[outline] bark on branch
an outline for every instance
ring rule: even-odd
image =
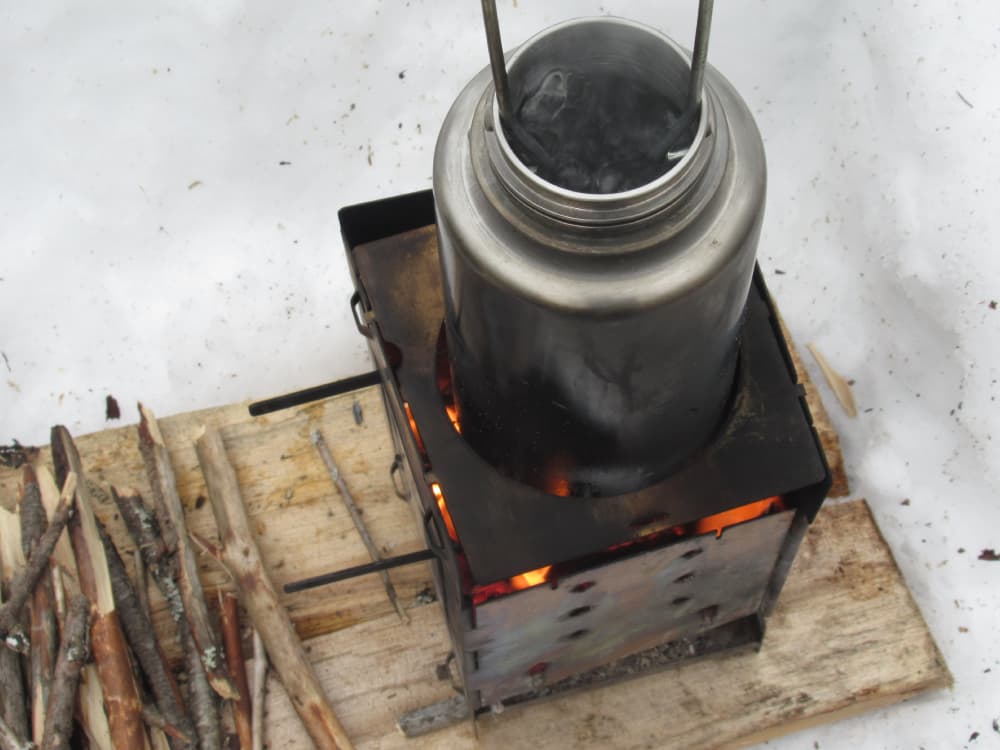
[[[28,730],[28,721],[20,661],[18,654],[0,644],[0,719],[13,735],[26,737]],[[0,553],[0,590],[2,590],[4,577],[3,572],[3,563],[4,555]],[[0,544],[8,544],[10,539],[0,537]],[[0,592],[0,602],[4,601]],[[10,537],[17,536],[10,533]]]
[[[216,705],[215,694],[210,686],[188,625],[177,579],[176,566],[162,538],[159,524],[138,493],[130,489],[112,488],[112,494],[127,528],[150,573],[166,600],[168,612],[176,624],[178,637],[188,675],[188,710],[193,720],[201,750],[216,750],[221,747],[221,733]]]
[[[117,611],[126,637],[147,680],[157,707],[168,724],[177,728],[184,736],[194,737],[194,728],[185,710],[180,691],[166,662],[165,657],[155,636],[155,629],[142,607],[129,578],[124,563],[112,541],[102,526],[98,523],[98,532],[106,554],[108,569]],[[190,743],[180,742],[176,736],[171,736],[170,745],[177,750],[189,747]]]
[[[139,432],[139,445],[152,491],[154,503],[165,543],[168,549],[176,554],[178,566],[178,581],[186,618],[206,674],[213,689],[223,698],[234,699],[238,697],[238,692],[226,672],[223,652],[216,638],[209,618],[194,552],[187,530],[183,506],[176,485],[176,481],[169,455],[153,413],[139,403],[140,419]]]
[[[56,623],[54,594],[51,576],[44,574],[52,570],[47,563],[29,601],[31,648],[29,670],[30,699],[32,719],[32,737],[36,744],[41,744],[58,646],[58,633]],[[48,525],[46,511],[41,498],[41,492],[34,467],[25,463],[22,474],[23,480],[21,498],[21,542],[24,555],[29,558]]]
[[[72,733],[73,709],[82,670],[88,657],[87,641],[86,637],[90,612],[90,603],[85,596],[77,596],[69,605],[63,639],[58,655],[42,739],[40,744],[41,750],[61,750],[68,747]]]

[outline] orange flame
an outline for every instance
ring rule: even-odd
[[[409,403],[404,401],[403,405],[409,424],[412,433],[417,443],[418,449],[426,461],[426,450],[420,433]]]
[[[436,482],[431,482],[431,489],[445,525],[448,534],[452,541],[458,543],[458,535],[451,516],[448,510],[440,484]]]
[[[774,496],[750,503],[721,513],[706,517],[696,522],[694,534],[703,534],[715,531],[717,539],[721,537],[723,530],[727,527],[758,518],[767,514],[773,509],[782,511],[785,507],[780,496]]]
[[[445,407],[446,413],[456,432],[460,434],[462,433],[457,407],[454,402],[448,402]]]
[[[521,590],[542,584],[549,580],[549,575],[553,566],[549,565],[514,576],[509,581],[514,590]]]

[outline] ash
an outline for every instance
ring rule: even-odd
[[[677,138],[676,127],[682,114],[669,99],[646,82],[614,72],[586,72],[560,67],[547,72],[536,87],[527,91],[516,105],[514,122],[508,124],[508,138],[516,155],[542,178],[561,187],[579,192],[604,194],[628,190],[644,185],[665,173],[671,165],[666,154]]]

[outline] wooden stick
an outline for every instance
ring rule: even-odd
[[[48,467],[40,462],[34,462],[33,466],[40,493],[42,503],[46,511],[48,523],[52,523],[59,503],[60,491],[51,472]],[[78,587],[76,583],[76,564],[68,533],[63,533],[59,538],[50,557],[50,564],[54,564],[70,575],[72,582],[70,586],[70,594],[78,593]]]
[[[96,668],[91,662],[83,666],[78,694],[79,720],[91,750],[113,750],[107,717],[104,711],[103,697]],[[50,559],[52,581],[56,611],[61,633],[66,633],[67,612],[66,598],[81,595],[75,559],[67,534],[63,533],[60,538]],[[36,463],[35,468],[43,503],[51,521],[57,506],[59,492],[50,471],[46,467]]]
[[[58,635],[56,623],[54,595],[51,576],[43,574],[36,585],[29,602],[31,647],[29,665],[31,704],[32,738],[36,744],[41,744],[49,696],[58,648]],[[23,466],[23,480],[21,498],[21,543],[25,556],[29,558],[48,525],[48,521],[35,471],[30,462]],[[51,569],[46,564],[45,571]]]
[[[136,582],[135,589],[140,609],[147,619],[152,623],[152,616],[148,596],[148,578],[143,558],[140,550],[133,549],[133,560]],[[172,750],[166,729],[155,725],[156,719],[162,719],[161,715],[153,716],[151,706],[145,705],[143,711],[143,717],[149,730],[151,745],[153,750]],[[189,737],[178,731],[177,734],[168,735],[181,742],[183,747],[196,747],[196,736]]]
[[[252,750],[263,750],[263,721],[268,665],[267,656],[259,632],[255,629],[253,633],[253,667],[252,732]]]
[[[111,738],[116,747],[140,750],[149,748],[148,739],[141,718],[141,703],[128,656],[128,649],[115,606],[105,553],[98,534],[90,492],[82,475],[82,463],[69,431],[63,425],[52,428],[51,446],[57,480],[72,472],[82,477],[77,488],[77,512],[70,526],[70,535],[76,559],[81,592],[91,601],[91,645],[103,692]]]
[[[852,418],[857,417],[857,409],[850,385],[837,371],[832,368],[824,356],[813,343],[808,343],[807,348],[813,356],[832,391],[848,416]]]
[[[47,567],[49,557],[73,509],[73,496],[77,483],[77,478],[73,471],[69,471],[65,480],[58,510],[52,522],[38,541],[26,566],[15,574],[11,582],[9,599],[0,606],[0,637],[6,637],[15,627],[21,610],[34,588],[35,584]]]
[[[221,733],[214,692],[209,683],[189,629],[177,580],[176,564],[169,554],[160,532],[160,525],[135,490],[112,487],[112,494],[127,528],[144,560],[147,569],[152,575],[166,601],[169,614],[177,625],[179,641],[188,675],[188,712],[193,721],[201,750],[215,750],[221,747]]]
[[[143,611],[120,555],[102,525],[98,521],[97,530],[106,555],[108,570],[117,612],[126,638],[146,678],[156,704],[166,723],[177,728],[185,736],[194,738],[194,728],[184,706],[182,696],[157,639],[152,623]],[[189,743],[178,742],[176,737],[172,737],[171,746],[179,749],[188,747]]]
[[[186,746],[193,746],[194,740],[193,732],[191,735],[185,733],[178,727],[170,723],[155,707],[148,705],[144,705],[142,712],[143,719],[149,728],[154,728],[162,732],[170,737],[180,741]]]
[[[82,595],[73,598],[69,605],[64,633],[55,668],[50,701],[46,715],[42,740],[39,744],[42,750],[61,750],[68,747],[72,733],[73,709],[82,670],[88,656],[86,637],[90,612],[90,601]]]
[[[331,708],[265,568],[251,530],[235,473],[227,457],[222,439],[217,430],[207,430],[196,440],[196,449],[223,545],[223,559],[236,584],[242,601],[262,639],[270,660],[283,684],[305,728],[318,748],[340,748],[346,750],[353,747],[344,729]]]
[[[239,699],[233,703],[234,721],[241,750],[251,750],[252,740],[250,691],[241,646],[238,599],[235,594],[228,592],[221,595],[221,620],[228,667],[240,694]]]
[[[183,605],[172,562],[161,534],[159,524],[148,508],[138,492],[130,488],[119,488],[112,486],[111,493],[113,498],[148,572],[152,574],[166,601],[170,616],[177,622],[184,619]]]
[[[182,621],[180,625],[181,631],[181,640],[188,677],[189,708],[195,724],[200,750],[220,750],[222,746],[222,734],[217,703],[217,696],[210,685],[186,621]]]
[[[0,645],[0,720],[16,736],[26,736],[29,728],[19,655],[11,650]],[[2,592],[4,576],[3,560],[6,555],[0,555],[0,602],[3,602]],[[1,539],[1,543],[8,543]]]
[[[183,506],[176,485],[176,480],[167,450],[154,414],[139,403],[140,420],[139,429],[139,445],[151,487],[164,541],[169,549],[175,553],[178,563],[178,582],[187,620],[210,684],[219,695],[226,699],[236,699],[239,695],[224,667],[224,655],[216,639],[209,618],[194,552],[188,536]]]
[[[150,726],[149,731],[152,750],[170,750],[170,746],[168,736],[163,730]]]
[[[34,744],[23,739],[21,735],[17,732],[4,720],[0,717],[0,750],[34,750]]]
[[[311,438],[325,465],[333,482],[336,487],[357,531],[369,553],[372,562],[379,562],[382,558],[382,554],[372,539],[351,492],[334,460],[332,455],[319,429],[312,429]],[[388,598],[400,618],[405,624],[409,624],[410,619],[400,601],[387,571],[381,569],[379,573]]]
[[[0,569],[2,569],[2,582],[5,587],[9,587],[15,571],[25,566],[26,562],[20,542],[20,523],[17,513],[9,511],[0,503]]]

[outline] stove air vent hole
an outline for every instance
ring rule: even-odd
[[[591,580],[589,581],[584,581],[574,586],[569,590],[573,593],[581,593],[586,591],[593,587],[597,583]]]
[[[676,578],[674,581],[675,584],[681,584],[691,581],[695,576],[695,572],[684,574]]]
[[[704,552],[701,548],[696,548],[684,553],[681,557],[684,559],[692,559],[698,556]]]
[[[671,604],[674,606],[680,606],[690,601],[690,597],[685,596],[681,596],[672,600]]]
[[[592,611],[593,607],[588,605],[584,606],[577,607],[569,611],[565,616],[565,618],[571,618],[581,616],[591,611]]]
[[[584,629],[579,629],[563,637],[564,640],[576,640],[581,638],[589,634],[590,630],[583,628]]]

